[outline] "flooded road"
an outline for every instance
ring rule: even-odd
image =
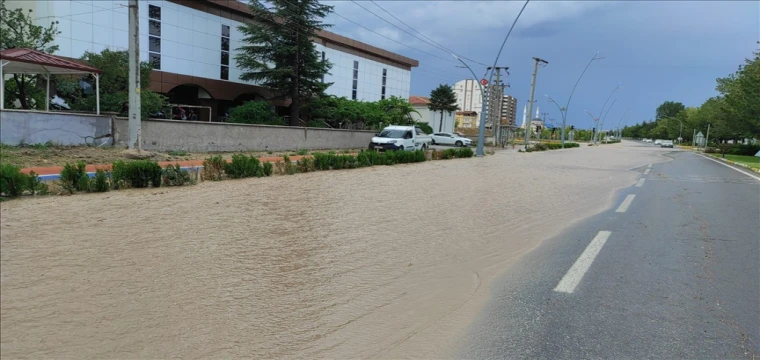
[[[488,280],[505,271],[514,260],[572,223],[608,207],[615,189],[635,183],[635,174],[625,169],[664,160],[653,152],[616,145],[532,154],[500,153],[480,159],[467,159],[199,184],[195,187],[134,190],[66,197],[29,198],[0,204],[1,279],[0,350],[4,357],[92,358],[243,357],[270,358],[454,358],[463,331],[489,298]]]

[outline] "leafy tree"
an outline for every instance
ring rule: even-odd
[[[311,101],[307,106],[312,121],[320,121],[334,128],[379,129],[392,124],[402,125],[412,124],[411,113],[418,113],[407,100],[397,97],[391,97],[375,102],[365,102],[347,99],[343,97],[327,96]]]
[[[394,96],[389,97],[391,98],[381,99],[378,103],[387,115],[387,125],[396,124],[402,125],[409,124],[413,122],[411,115],[413,113],[419,114],[406,99]]]
[[[0,50],[19,48],[27,48],[51,54],[58,50],[58,45],[53,44],[56,35],[61,34],[57,27],[58,22],[52,22],[47,27],[35,25],[31,9],[26,13],[20,8],[12,10],[7,9],[5,0],[0,0]],[[44,103],[45,92],[38,88],[38,84],[46,84],[45,80],[38,75],[12,74],[13,85],[6,87],[7,91],[6,97],[12,102],[18,99],[23,109],[31,109],[33,105],[37,107]]]
[[[331,6],[322,5],[316,0],[270,0],[265,2],[257,0],[251,0],[249,5],[250,9],[257,21],[240,27],[246,45],[239,48],[240,52],[236,57],[237,64],[244,73],[239,77],[243,80],[255,81],[264,86],[287,94],[291,97],[290,116],[290,124],[297,126],[300,122],[301,100],[309,100],[323,95],[324,90],[332,84],[322,82],[322,78],[331,69],[331,64],[318,56],[312,39],[316,37],[317,33],[328,25],[322,23],[321,19],[328,15],[332,10]]]
[[[442,127],[444,112],[445,111],[450,113],[458,110],[457,102],[457,98],[451,86],[441,84],[435,89],[431,91],[430,98],[430,102],[428,105],[428,109],[434,112],[440,112],[439,132],[442,131]]]
[[[99,53],[86,52],[81,59],[86,61],[90,65],[103,71],[100,77],[100,103],[101,111],[117,112],[123,115],[128,113],[129,95],[129,56],[127,51],[114,51],[106,49]],[[95,90],[95,78],[91,75],[87,75],[81,78],[75,77],[58,77],[55,82],[60,95],[71,105],[72,109],[86,111],[96,111],[96,97],[92,94],[85,94],[78,82],[82,80],[90,85],[91,89]],[[166,97],[152,91],[148,88],[150,83],[150,74],[153,67],[147,62],[142,62],[140,70],[141,98],[141,118],[146,119],[153,114],[166,107]]]
[[[284,121],[276,115],[273,107],[269,102],[263,101],[249,101],[232,109],[227,122],[232,123],[254,124],[277,125],[285,125]]]
[[[716,90],[720,92],[723,98],[724,106],[724,110],[731,116],[726,125],[735,133],[735,136],[756,136],[760,135],[760,50],[753,53],[754,59],[745,59],[745,64],[740,66],[738,70],[734,73],[725,78],[718,78]]]
[[[685,109],[685,105],[679,102],[666,101],[662,104],[656,109],[656,115],[655,120],[663,119],[664,118],[675,117],[679,113]]]

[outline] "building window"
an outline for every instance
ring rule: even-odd
[[[222,25],[221,34],[221,59],[220,78],[223,80],[229,80],[229,61],[230,27],[227,25]]]
[[[149,60],[153,69],[160,70],[161,68],[161,8],[154,5],[149,5],[149,39]]]
[[[354,61],[353,76],[352,98],[352,100],[356,100],[357,99],[358,79],[359,63],[358,61]]]
[[[384,68],[382,72],[382,79],[381,96],[381,100],[384,99],[385,99],[386,91],[387,73],[387,69]]]
[[[149,51],[153,53],[160,53],[161,51],[161,40],[159,37],[151,36],[149,38]]]
[[[152,19],[161,21],[161,8],[157,6],[153,5],[149,5],[149,18]]]
[[[149,34],[152,35],[157,36],[161,36],[161,25],[160,21],[154,20],[150,20],[149,23]]]
[[[152,67],[154,69],[160,70],[161,68],[161,54],[151,53],[149,55],[149,60]]]

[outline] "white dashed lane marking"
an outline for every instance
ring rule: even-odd
[[[644,171],[644,175],[648,175],[650,173],[651,169],[647,168],[649,169],[647,169]]]
[[[640,178],[636,184],[635,186],[637,187],[641,187],[643,186],[646,179],[644,178]]]
[[[626,211],[632,202],[636,195],[634,194],[628,194],[621,204],[616,210],[617,213],[622,213]]]
[[[553,290],[557,292],[562,292],[570,294],[574,292],[576,288],[612,233],[608,231],[599,231],[595,238],[591,242]]]

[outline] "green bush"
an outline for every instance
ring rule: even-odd
[[[473,157],[474,155],[474,153],[472,149],[470,148],[461,148],[457,150],[457,157],[462,158],[466,158]],[[424,158],[424,153],[423,155],[423,160]]]
[[[312,154],[313,158],[313,161],[315,169],[320,170],[329,170],[330,168],[330,155],[323,153],[314,153]]]
[[[543,143],[536,143],[538,144],[534,144],[531,149],[533,151],[544,151],[549,150],[549,146],[547,144]]]
[[[126,176],[126,164],[122,161],[117,161],[112,163],[111,176],[111,185],[114,189],[118,189],[123,188],[128,186]]]
[[[303,156],[308,154],[308,150],[306,149],[302,149],[298,150],[296,154],[302,156]]]
[[[188,155],[187,154],[187,152],[183,150],[173,150],[168,152],[168,155],[172,156],[176,156],[180,157]]]
[[[443,158],[446,159],[452,159],[456,158],[457,154],[457,149],[445,149],[443,153]]]
[[[77,182],[77,190],[81,191],[90,192],[91,190],[91,183],[89,175],[85,172],[80,175],[80,177]]]
[[[139,160],[125,163],[121,162],[114,163],[112,167],[113,169],[119,168],[121,185],[134,188],[145,188],[149,186],[160,187],[163,173],[163,169],[156,162],[148,160]]]
[[[298,169],[298,171],[303,173],[312,172],[316,170],[315,166],[314,159],[309,157],[304,157],[298,160],[296,165]]]
[[[241,154],[234,154],[232,158],[231,162],[225,164],[225,172],[228,177],[233,178],[259,177],[263,176],[263,170],[258,159],[252,156],[248,156]]]
[[[108,182],[108,176],[106,172],[101,169],[97,169],[95,175],[90,182],[90,192],[106,192],[110,190],[110,186]]]
[[[86,164],[82,161],[80,161],[75,165],[69,163],[65,164],[60,174],[61,186],[70,193],[77,191],[85,191],[89,186],[89,176],[86,181],[80,184],[80,180],[84,178],[83,175],[87,176],[85,169]]]
[[[48,185],[42,182],[37,174],[32,170],[26,177],[27,181],[26,182],[26,188],[32,196],[37,194],[44,195],[48,194]]]
[[[232,109],[226,122],[233,123],[252,124],[275,125],[286,125],[283,119],[277,116],[274,110],[274,106],[265,101],[249,101]]]
[[[362,150],[357,156],[357,160],[359,168],[360,167],[369,167],[373,165],[372,161],[369,154],[375,152]]]
[[[226,164],[226,162],[221,155],[217,155],[205,159],[203,163],[203,169],[202,173],[203,179],[208,180],[217,181],[222,180]]]
[[[732,144],[726,149],[725,154],[731,155],[735,155],[754,156],[760,149],[760,145],[750,145],[736,144]]]
[[[706,153],[719,153],[721,152],[717,149],[712,147],[708,147],[703,151]]]
[[[273,172],[273,166],[271,162],[267,162],[263,163],[263,172],[264,176],[271,176]]]
[[[189,171],[182,170],[179,164],[174,164],[166,167],[163,171],[163,175],[162,184],[165,186],[182,186],[196,183],[194,179],[191,175]]]
[[[0,196],[11,197],[16,197],[22,195],[28,183],[27,176],[20,172],[20,168],[9,164],[0,164]]]

